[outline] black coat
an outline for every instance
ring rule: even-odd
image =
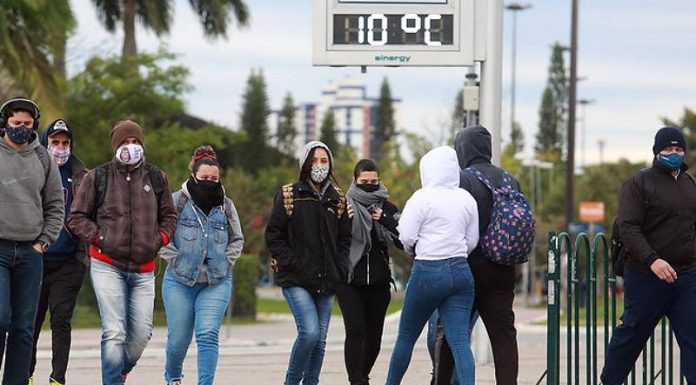
[[[365,254],[355,267],[354,271],[353,280],[349,283],[356,286],[379,285],[388,285],[391,281],[392,277],[390,267],[390,258],[388,252],[389,243],[382,241],[381,243],[377,237],[377,233],[373,225],[371,233],[371,250]],[[403,249],[403,246],[398,239],[398,208],[390,202],[385,201],[382,208],[383,210],[382,216],[379,221],[389,232],[396,247]]]
[[[349,219],[345,209],[339,218],[339,199],[345,207],[345,200],[333,186],[328,186],[321,198],[308,182],[300,182],[293,185],[293,208],[291,217],[286,212],[282,191],[276,194],[270,219],[265,232],[266,243],[272,257],[276,259],[278,264],[276,283],[282,287],[300,286],[314,293],[333,292],[336,284],[346,280],[349,263],[349,253],[351,240]]]
[[[635,174],[626,181],[621,189],[619,208],[619,219],[620,233],[628,254],[627,266],[633,270],[651,274],[650,265],[658,258],[665,260],[679,273],[696,271],[696,185],[692,179],[682,171],[676,178],[670,175],[669,171],[658,163],[652,167]]]

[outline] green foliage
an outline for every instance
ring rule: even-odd
[[[255,289],[259,274],[258,258],[254,255],[242,255],[235,263],[233,271],[233,287],[232,310],[232,316],[237,318],[256,319],[256,304],[257,298]]]
[[[693,168],[696,164],[696,112],[686,107],[682,116],[676,121],[671,120],[667,118],[662,118],[663,124],[675,127],[682,129],[686,137],[688,150],[686,156],[686,164],[690,165],[690,169],[693,174]]]
[[[335,153],[337,152],[340,146],[337,136],[335,119],[333,111],[329,109],[325,113],[322,119],[320,130],[320,136],[319,140],[324,143]]]
[[[524,151],[524,134],[521,126],[518,122],[514,122],[511,133],[510,144],[513,149],[515,154]]]
[[[280,115],[280,119],[278,124],[277,137],[278,149],[284,154],[290,157],[294,157],[296,149],[295,146],[295,139],[297,135],[296,122],[295,120],[296,116],[296,108],[292,96],[288,91],[284,100]]]
[[[387,79],[385,76],[380,89],[380,94],[378,102],[377,113],[371,153],[372,158],[379,160],[383,157],[384,145],[391,142],[396,132],[396,124],[394,116],[393,100],[391,94],[390,87]]]
[[[246,89],[243,97],[241,118],[240,119],[240,129],[246,135],[244,145],[240,149],[241,158],[239,163],[248,172],[254,174],[271,163],[269,156],[268,147],[269,131],[267,122],[271,112],[268,99],[265,82],[262,71],[252,71],[247,81]]]
[[[535,150],[539,159],[547,161],[559,161],[562,157],[564,134],[565,130],[568,93],[568,84],[563,56],[564,48],[557,42],[552,48],[552,52],[551,59],[546,87],[542,96],[542,100],[539,112],[539,130],[536,136],[536,143]]]

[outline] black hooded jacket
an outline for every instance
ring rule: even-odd
[[[479,234],[483,234],[489,224],[493,202],[492,192],[474,175],[464,169],[474,167],[487,177],[495,187],[503,181],[502,169],[491,163],[492,152],[491,135],[485,127],[478,125],[461,129],[456,136],[454,145],[460,166],[460,187],[468,191],[477,202],[479,218]],[[480,243],[470,255],[478,256],[482,255]],[[514,188],[520,190],[520,183],[513,178],[512,183]]]
[[[619,213],[620,234],[628,253],[627,267],[639,272],[651,274],[650,265],[658,258],[665,260],[679,273],[696,271],[696,185],[690,176],[686,175],[684,166],[676,178],[670,175],[670,171],[655,161],[653,167],[635,174],[624,183],[620,194]]]

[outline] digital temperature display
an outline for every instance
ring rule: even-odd
[[[454,45],[454,32],[453,15],[449,14],[334,14],[333,18],[333,45],[361,45],[380,46],[403,45],[446,46]]]

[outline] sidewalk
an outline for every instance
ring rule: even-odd
[[[291,315],[264,315],[258,324],[224,326],[221,332],[221,345],[216,384],[282,384],[289,354],[295,337],[295,327]],[[545,316],[545,309],[516,307],[520,353],[520,365],[519,384],[535,384],[546,368],[546,329],[542,326],[534,326],[529,323]],[[100,362],[99,357],[100,331],[96,329],[74,330],[70,365],[67,376],[70,385],[90,385],[100,383]],[[165,358],[166,328],[155,328],[151,341],[138,365],[129,378],[128,384],[161,384]],[[341,317],[332,317],[327,340],[327,352],[321,376],[321,384],[348,384],[343,361],[343,325]],[[403,383],[405,385],[421,385],[429,383],[431,365],[425,344],[425,332],[415,347],[412,361]],[[373,370],[373,385],[382,384],[385,379],[389,360],[398,328],[398,313],[387,317],[381,353]],[[37,385],[42,384],[50,372],[50,333],[44,331],[39,343],[38,362],[35,377]],[[185,364],[186,384],[196,384],[196,350],[194,341]],[[477,365],[476,384],[494,384],[493,363]]]

